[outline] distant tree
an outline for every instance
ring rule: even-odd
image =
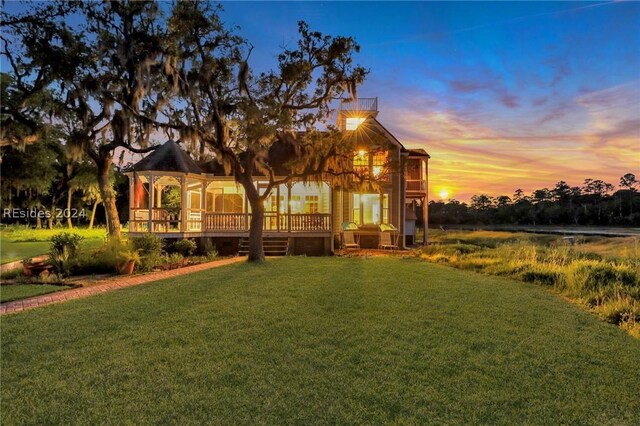
[[[0,191],[3,208],[28,208],[42,210],[46,207],[50,207],[55,214],[55,198],[50,205],[48,201],[54,191],[54,183],[60,181],[62,172],[59,159],[63,152],[63,148],[55,132],[49,131],[39,143],[22,147],[15,145],[2,147],[3,164],[0,168]],[[37,226],[41,227],[41,218],[37,218]],[[3,219],[8,221],[8,217]]]
[[[523,190],[519,188],[515,190],[513,199],[516,203],[521,201],[525,199],[525,194]]]
[[[628,173],[620,178],[619,186],[625,189],[629,192],[629,202],[630,216],[634,215],[633,214],[633,203],[637,189],[636,189],[640,184],[636,177],[633,173]]]
[[[603,197],[613,190],[613,185],[600,180],[587,179],[584,181],[583,192],[590,195],[591,195],[597,208],[597,223],[601,225],[602,213],[602,201]]]
[[[510,204],[511,204],[511,199],[510,197],[505,195],[500,195],[502,196],[498,196],[496,200],[497,207],[506,206]]]

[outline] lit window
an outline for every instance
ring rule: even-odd
[[[372,170],[374,178],[381,178],[388,177],[386,168],[387,164],[387,153],[384,151],[374,152],[372,163],[373,165]]]
[[[346,119],[346,130],[356,130],[362,122],[363,123],[366,119],[367,118],[359,117],[349,117],[347,118]]]
[[[306,196],[305,197],[305,213],[309,214],[310,213],[318,213],[319,209],[319,196],[317,195],[308,195]]]

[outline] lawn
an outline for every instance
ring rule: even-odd
[[[0,286],[0,302],[6,302],[25,298],[54,292],[70,288],[70,286],[49,285],[39,284],[35,285],[29,284],[17,284],[15,285],[6,285]]]
[[[441,424],[640,424],[640,342],[540,286],[462,271],[413,259],[387,258],[316,258],[294,257],[268,261],[265,265],[240,264],[39,309],[2,318],[1,388],[3,424],[68,424],[72,423],[185,424],[352,424],[356,423]]]
[[[21,226],[14,226],[5,228],[0,231],[0,263],[5,263],[45,254],[49,251],[50,240],[53,235],[64,232],[69,232],[79,234],[84,238],[81,244],[81,250],[96,248],[103,244],[106,237],[106,230],[103,228],[96,228],[91,230],[84,228],[76,228],[69,230],[64,228],[46,229],[32,229]]]

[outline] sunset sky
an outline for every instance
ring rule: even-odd
[[[451,197],[466,201],[475,193],[512,195],[516,187],[527,191],[552,186],[561,179],[578,186],[587,178],[603,179],[617,185],[620,176],[627,172],[640,173],[640,3],[597,2],[395,3],[225,3],[223,16],[228,23],[241,26],[240,32],[256,46],[251,58],[256,69],[272,66],[281,47],[295,43],[298,19],[306,20],[313,28],[329,34],[354,36],[363,48],[356,61],[372,71],[358,94],[363,97],[379,97],[380,121],[408,147],[423,147],[430,153],[431,191],[433,199],[445,188]]]

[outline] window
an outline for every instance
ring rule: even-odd
[[[243,213],[243,197],[239,194],[229,193],[225,193],[221,190],[216,189],[214,192],[207,192],[206,205],[206,210],[210,212],[213,211],[219,213]]]
[[[353,194],[353,217],[352,221],[358,225],[362,224],[361,218],[361,214],[360,195],[358,194]]]
[[[359,225],[376,225],[382,223],[389,223],[388,194],[383,194],[381,204],[381,198],[380,194],[353,194],[353,199],[352,218],[353,222]]]
[[[363,117],[347,117],[346,120],[346,130],[356,130],[359,126],[362,123],[367,119]]]
[[[194,209],[197,210],[201,208],[201,196],[200,192],[194,191],[190,191],[189,195],[190,201],[190,209]]]
[[[318,213],[319,209],[319,196],[317,195],[308,195],[306,196],[305,197],[305,203],[304,205],[305,213]]]
[[[359,150],[355,155],[353,161],[353,168],[356,173],[364,175],[368,173],[369,167],[369,156],[367,152],[363,150]]]
[[[387,170],[387,153],[384,151],[379,151],[374,153],[372,160],[372,172],[374,178],[383,178],[388,175]]]

